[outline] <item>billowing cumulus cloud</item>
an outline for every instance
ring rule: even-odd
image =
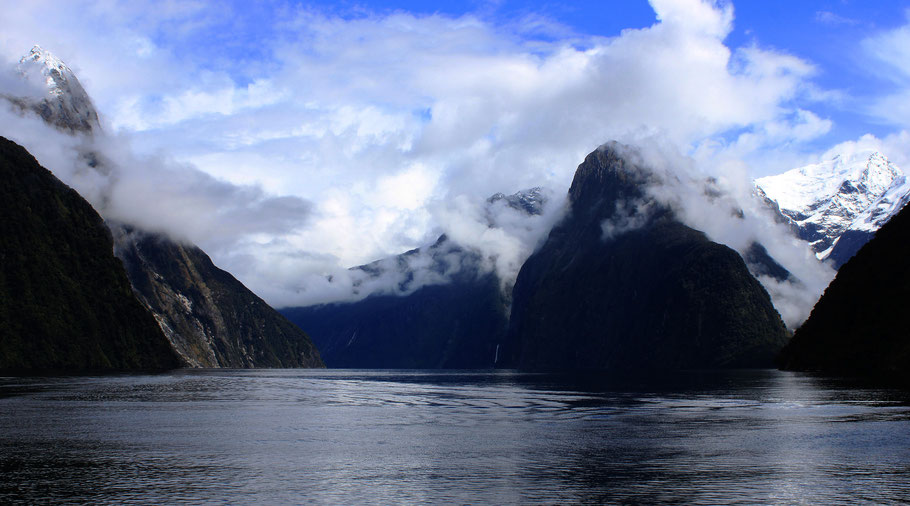
[[[483,253],[491,268],[509,278],[544,235],[559,210],[575,169],[587,153],[611,138],[630,143],[654,137],[687,154],[700,171],[724,176],[732,187],[745,188],[759,152],[781,156],[768,165],[789,164],[797,159],[788,148],[826,134],[831,121],[810,109],[822,94],[810,83],[816,68],[801,58],[756,45],[733,49],[724,43],[736,20],[733,6],[698,0],[653,0],[655,23],[611,37],[585,36],[538,16],[503,24],[479,14],[456,16],[360,11],[353,14],[263,2],[240,13],[238,5],[197,1],[148,5],[143,2],[31,2],[8,6],[0,15],[0,53],[11,62],[37,41],[72,65],[98,106],[110,140],[104,151],[131,176],[119,181],[109,198],[117,217],[175,233],[200,245],[220,264],[276,306],[348,298],[356,281],[337,283],[350,274],[346,268],[424,245],[445,232]],[[486,197],[536,186],[547,187],[553,196],[544,217],[526,222],[504,216],[506,226],[490,229],[482,219]],[[54,138],[72,151],[74,140]],[[90,194],[94,184],[86,181],[81,189]]]

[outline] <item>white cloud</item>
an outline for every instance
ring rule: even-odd
[[[476,227],[484,197],[540,185],[564,196],[578,163],[601,142],[659,135],[681,152],[694,152],[700,165],[749,183],[741,161],[760,151],[814,139],[831,129],[830,121],[795,103],[804,95],[819,95],[810,83],[815,67],[796,57],[756,46],[733,50],[723,43],[733,26],[733,7],[695,0],[652,0],[659,23],[610,38],[528,39],[526,34],[559,28],[534,17],[503,26],[478,15],[457,16],[366,13],[343,17],[311,9],[292,9],[267,3],[249,7],[265,13],[251,21],[228,6],[206,2],[153,4],[112,0],[101,4],[86,1],[7,6],[0,15],[0,54],[13,60],[37,41],[58,54],[75,69],[104,116],[114,139],[128,138],[137,155],[122,156],[120,163],[165,167],[119,186],[114,202],[136,202],[138,211],[157,201],[169,203],[171,209],[126,215],[164,229],[176,228],[273,304],[291,304],[316,291],[323,274],[419,246],[446,231],[489,251],[501,248],[497,269],[512,270],[540,230],[507,234]],[[293,217],[300,202],[312,202],[310,222],[302,229]],[[215,225],[228,216],[240,224],[236,228]],[[253,233],[258,220],[275,225]],[[731,143],[723,138],[739,131]],[[160,163],[170,156],[178,163]]]
[[[821,23],[834,26],[854,26],[860,24],[859,20],[845,17],[829,11],[817,11],[815,14],[815,21]]]
[[[910,9],[904,12],[908,23],[895,29],[883,31],[862,41],[862,46],[866,53],[870,56],[871,62],[867,65],[870,71],[878,78],[888,81],[897,88],[889,94],[874,99],[869,111],[872,115],[902,128],[910,128],[910,60]]]
[[[0,134],[24,146],[44,166],[86,198],[105,219],[123,222],[151,231],[167,234],[177,240],[210,245],[214,251],[232,250],[250,238],[263,235],[281,238],[305,227],[312,214],[312,204],[298,197],[271,195],[255,185],[235,185],[215,178],[190,166],[159,157],[145,157],[134,155],[127,135],[110,136],[100,133],[90,137],[64,134],[49,126],[34,114],[24,114],[5,100],[0,102]]]

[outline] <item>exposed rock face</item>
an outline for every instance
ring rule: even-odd
[[[829,260],[835,268],[839,268],[873,237],[875,232],[904,206],[910,199],[910,183],[900,169],[879,152],[867,150],[840,154],[831,160],[791,170],[785,173],[756,180],[756,191],[778,214],[781,221],[788,223],[798,237],[808,242],[820,260]]]
[[[0,136],[0,238],[0,369],[14,370],[135,369],[179,367],[180,362],[152,317],[134,296],[121,262],[113,256],[111,235],[101,218],[85,200],[46,170],[23,148]]]
[[[47,91],[46,96],[40,99],[31,99],[23,97],[6,97],[23,109],[28,108],[36,112],[47,122],[65,131],[90,134],[100,128],[98,115],[89,97],[72,71],[59,58],[35,45],[28,54],[20,59],[19,70],[26,78],[44,80]]]
[[[323,367],[319,354],[307,335],[268,305],[227,272],[216,267],[205,253],[197,247],[179,244],[158,235],[145,233],[120,225],[111,225],[115,235],[115,252],[123,261],[135,292],[155,317],[173,347],[185,362],[192,367],[220,367],[241,368],[264,367]]]
[[[506,354],[510,364],[525,369],[602,370],[615,371],[768,366],[786,341],[786,331],[765,290],[751,275],[739,254],[679,222],[671,211],[647,196],[644,189],[656,176],[634,162],[628,147],[612,143],[595,150],[579,167],[569,192],[570,212],[551,232],[545,244],[526,261],[516,280]]]
[[[415,272],[410,269],[409,257],[424,255],[430,259],[429,269],[446,282],[424,285],[409,293],[404,285],[405,294],[390,295],[376,294],[360,301],[283,309],[282,313],[310,334],[329,367],[372,368],[491,368],[495,364],[498,345],[503,341],[508,323],[507,301],[498,278],[494,273],[482,271],[480,255],[463,249],[443,235],[433,246],[399,255],[387,263],[406,269],[403,283],[413,283]],[[357,268],[378,276],[383,274],[378,262]]]
[[[490,205],[500,201],[505,202],[509,207],[522,212],[528,215],[541,215],[547,200],[541,187],[535,187],[529,189],[517,192],[511,195],[506,195],[502,193],[497,193],[486,200]]]
[[[906,206],[877,232],[873,239],[864,245],[855,256],[843,265],[816,305],[807,321],[798,329],[780,357],[780,364],[783,369],[814,371],[837,374],[882,378],[910,382],[910,332],[907,327],[906,312],[910,303],[910,208]]]

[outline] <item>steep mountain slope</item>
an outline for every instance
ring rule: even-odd
[[[484,264],[481,255],[460,245],[444,235],[432,245],[356,268],[368,275],[371,280],[383,277],[395,280],[391,293],[376,293],[360,301],[281,309],[282,313],[310,334],[328,365],[332,367],[373,368],[490,368],[496,365],[499,346],[505,338],[508,323],[509,287],[503,290],[502,280]],[[546,200],[540,187],[510,195],[496,194],[487,200],[488,210],[500,202],[528,216],[539,215]],[[488,212],[487,224],[491,227],[497,226]]]
[[[858,251],[884,223],[897,213],[910,198],[910,183],[900,169],[879,152],[867,150],[841,154],[824,162],[795,169],[779,175],[762,178],[755,181],[758,195],[766,200],[793,229],[797,236],[808,241],[820,260],[829,259],[837,269]]]
[[[465,268],[448,283],[423,286],[407,295],[376,294],[355,302],[282,309],[282,313],[311,335],[328,366],[352,368],[491,368],[495,365],[497,346],[504,338],[508,323],[506,299],[501,292],[499,279],[492,273]],[[471,255],[467,254],[467,262],[471,262]]]
[[[186,365],[193,367],[319,367],[324,366],[309,337],[226,272],[214,266],[208,256],[195,246],[178,244],[164,235],[145,232],[129,224],[108,223],[114,234],[114,252],[128,267],[127,273],[135,293],[156,318],[168,340]],[[19,69],[27,79],[37,76],[45,83],[46,94],[43,98],[21,97],[4,97],[26,110],[37,112],[48,123],[71,134],[90,137],[102,134],[94,106],[72,71],[51,53],[36,46],[20,61]],[[91,161],[90,166],[104,175],[116,174],[117,168],[105,164],[104,158],[89,150],[80,155]]]
[[[111,236],[101,218],[88,203],[44,168],[23,148],[4,138],[0,138],[0,237],[0,369],[28,370],[39,369],[125,369],[178,367],[180,363],[152,317],[134,296],[120,261],[113,256]]]
[[[179,244],[159,236],[115,225],[115,252],[123,261],[135,292],[152,312],[175,349],[187,364],[196,367],[319,367],[323,365],[315,348],[307,336],[228,273],[214,266],[208,256],[199,248]]]
[[[896,379],[906,382],[910,381],[910,334],[906,322],[906,311],[910,303],[910,206],[906,206],[876,233],[874,238],[864,245],[856,255],[842,266],[838,273],[814,308],[809,318],[795,333],[792,340],[781,354],[780,364],[783,369],[817,371],[829,373]]]
[[[514,287],[508,343],[504,351],[510,364],[525,369],[582,369],[615,371],[758,366],[769,365],[786,340],[785,328],[763,287],[752,277],[740,255],[677,221],[672,212],[646,195],[644,188],[657,176],[637,163],[631,149],[611,142],[592,152],[579,167],[569,192],[570,212],[551,232],[545,244],[524,263]]]

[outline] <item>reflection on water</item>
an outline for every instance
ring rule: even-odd
[[[166,375],[48,378],[0,378],[0,502],[190,502],[449,503],[683,502],[690,503],[882,502],[910,500],[910,395],[904,392],[860,387],[779,371],[688,373],[665,378],[613,380],[497,372],[214,370],[177,372]]]

